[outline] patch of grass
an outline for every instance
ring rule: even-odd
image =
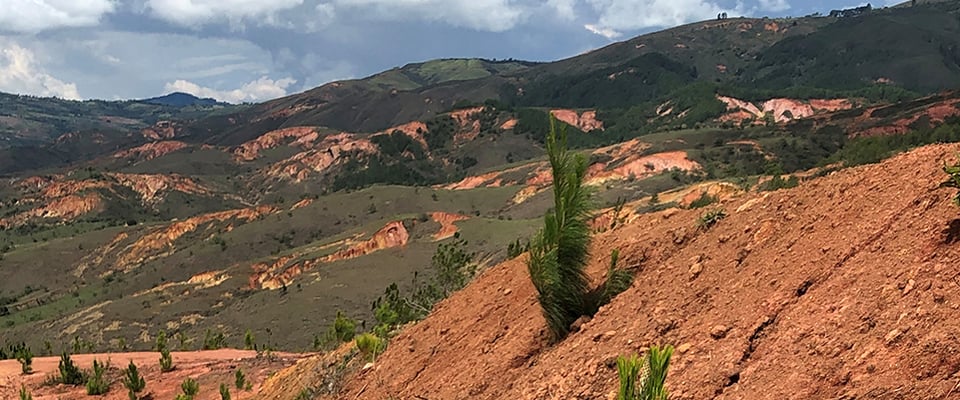
[[[386,349],[387,341],[371,333],[365,333],[357,336],[355,339],[355,344],[363,357],[371,362],[375,361],[376,357]]]
[[[720,220],[724,219],[727,215],[723,209],[717,209],[706,212],[698,219],[698,227],[704,230],[706,230],[712,227],[717,224]]]
[[[694,209],[706,207],[719,201],[719,197],[710,195],[707,191],[702,192],[700,197],[690,203],[688,206],[689,209]]]

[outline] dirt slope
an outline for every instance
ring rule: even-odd
[[[694,225],[702,210],[673,210],[647,215],[595,239],[593,273],[601,272],[611,249],[621,248],[622,262],[638,271],[636,283],[576,333],[551,348],[544,343],[544,324],[521,257],[488,270],[467,288],[439,305],[430,317],[400,333],[374,367],[351,378],[339,399],[611,399],[617,383],[613,358],[662,342],[679,347],[667,382],[675,399],[803,399],[818,398],[875,399],[960,398],[959,285],[956,280],[960,250],[955,242],[960,234],[960,209],[950,203],[950,190],[937,188],[943,177],[940,164],[953,158],[960,145],[925,147],[879,164],[841,171],[793,189],[726,200],[721,206],[731,215],[709,231],[698,231]]]

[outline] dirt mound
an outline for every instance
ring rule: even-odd
[[[550,112],[555,118],[579,129],[584,132],[589,132],[595,130],[604,130],[603,122],[596,119],[596,111],[585,111],[579,114],[576,110],[560,109],[555,109],[550,111]]]
[[[176,352],[171,353],[176,368],[170,372],[160,374],[158,361],[159,353],[151,352],[97,354],[79,354],[70,356],[81,369],[90,369],[94,359],[101,361],[110,360],[112,368],[105,374],[112,389],[107,394],[98,398],[106,400],[127,400],[127,391],[123,388],[121,372],[117,368],[125,368],[130,361],[134,362],[147,384],[142,395],[151,394],[154,399],[173,399],[180,390],[180,383],[188,376],[200,382],[200,392],[197,400],[220,399],[218,388],[220,383],[226,383],[230,388],[232,399],[254,399],[263,382],[275,371],[293,365],[308,355],[273,353],[270,358],[260,357],[253,351],[227,350],[216,351]],[[0,361],[0,399],[17,399],[21,383],[25,385],[37,400],[52,399],[77,400],[90,398],[82,386],[76,387],[61,385],[50,386],[42,384],[47,378],[58,374],[59,357],[38,357],[33,360],[34,374],[27,376],[20,375],[20,364],[14,360]],[[242,369],[248,381],[254,385],[250,392],[237,390],[234,386],[234,372],[237,367]]]
[[[186,143],[179,141],[174,141],[161,141],[148,143],[143,145],[118,152],[111,157],[116,158],[134,158],[138,161],[144,161],[149,160],[163,156],[167,154],[175,152],[188,147]]]
[[[719,204],[730,215],[708,231],[699,230],[695,225],[703,210],[673,210],[640,216],[634,222],[596,237],[590,271],[595,277],[603,272],[611,249],[621,249],[621,264],[636,270],[636,283],[570,337],[555,346],[545,345],[545,327],[522,256],[485,271],[463,291],[440,303],[427,319],[402,331],[372,368],[353,376],[338,398],[521,399],[609,398],[617,386],[613,358],[664,342],[678,346],[667,384],[675,399],[952,398],[960,375],[960,323],[955,314],[960,305],[960,286],[955,281],[959,256],[960,209],[950,203],[951,190],[937,188],[944,176],[940,168],[944,161],[952,161],[960,145],[941,145],[922,148],[879,164],[844,170],[791,189],[724,200]]]

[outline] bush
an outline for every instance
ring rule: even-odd
[[[256,347],[255,338],[251,331],[248,329],[245,334],[244,339],[244,349],[247,350],[256,350]]]
[[[355,337],[355,343],[358,349],[364,357],[366,359],[372,362],[376,359],[376,357],[384,351],[387,345],[387,341],[371,333],[365,333]]]
[[[205,333],[204,343],[202,349],[205,350],[216,350],[225,347],[225,338],[222,332],[218,332],[215,334],[208,328]]]
[[[769,181],[763,183],[759,188],[760,191],[774,191],[782,189],[787,189],[797,187],[799,184],[799,179],[795,176],[791,176],[786,181],[778,174],[772,177]]]
[[[343,312],[338,310],[334,323],[330,326],[320,341],[315,340],[315,347],[322,347],[333,346],[353,340],[353,339],[356,334],[356,321],[346,316]]]
[[[235,386],[238,390],[243,389],[244,389],[246,382],[245,376],[242,370],[243,369],[238,368],[235,372]]]
[[[161,356],[159,360],[161,372],[169,372],[175,369],[170,351],[165,348],[160,352]]]
[[[617,360],[617,366],[620,386],[618,391],[617,400],[666,400],[670,397],[664,386],[669,366],[669,362],[673,352],[673,347],[668,345],[662,348],[653,345],[649,350],[647,355],[641,362],[635,354],[627,358],[620,356]]]
[[[554,341],[558,341],[567,335],[573,322],[582,316],[595,314],[599,307],[628,286],[632,278],[627,271],[616,268],[617,253],[614,252],[607,281],[594,290],[589,287],[589,280],[585,270],[588,259],[591,239],[588,221],[591,217],[591,190],[583,185],[588,165],[586,157],[582,154],[567,152],[566,129],[551,118],[551,128],[546,140],[547,152],[553,175],[554,208],[544,216],[544,226],[531,242],[527,266],[532,282],[538,293],[538,299]]]
[[[193,400],[199,391],[199,385],[197,381],[193,379],[188,377],[182,382],[181,387],[183,393],[177,395],[177,400]]]
[[[92,374],[86,382],[86,391],[88,395],[102,395],[108,392],[109,388],[109,384],[105,380],[103,375],[108,365],[103,364],[94,359],[93,364]]]
[[[33,400],[32,396],[27,390],[23,384],[21,384],[21,387],[19,393],[19,399],[22,400]]]
[[[711,196],[708,192],[704,191],[699,198],[690,203],[688,206],[689,209],[693,209],[702,208],[715,203],[719,201],[719,196]]]
[[[21,365],[22,374],[27,375],[33,373],[32,366],[32,360],[33,356],[32,351],[26,346],[22,347],[16,352],[15,357]]]
[[[219,387],[220,397],[221,395],[221,400],[231,400],[231,397],[229,389],[226,384],[222,383],[221,383]]]
[[[137,400],[137,393],[141,392],[146,386],[145,380],[139,373],[137,366],[131,360],[126,370],[123,380],[124,387],[128,388],[128,395],[130,400]]]
[[[705,213],[699,218],[698,223],[698,227],[706,230],[710,228],[716,224],[727,216],[723,209],[716,209]]]
[[[78,386],[84,384],[86,378],[83,373],[72,360],[68,352],[63,352],[60,359],[59,364],[60,382],[64,384]]]
[[[939,187],[948,187],[960,189],[960,162],[952,165],[943,164],[943,170],[948,176],[948,180],[942,183]],[[952,200],[955,205],[960,206],[960,191],[954,195]]]

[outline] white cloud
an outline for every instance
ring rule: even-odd
[[[90,26],[98,24],[102,16],[114,11],[116,4],[116,0],[3,0],[3,4],[0,8],[0,31],[33,32],[64,27],[71,27]]]
[[[261,23],[276,24],[275,16],[277,12],[291,9],[303,4],[303,0],[163,0],[147,0],[146,6],[154,16],[182,26],[194,27],[212,22],[225,20],[232,23],[238,23],[250,19],[258,19]]]
[[[610,28],[602,28],[597,26],[593,24],[585,24],[584,28],[593,33],[607,38],[612,40],[622,36],[621,32],[614,30]]]
[[[192,82],[184,80],[177,80],[174,82],[165,84],[164,90],[167,92],[183,92],[204,98],[211,97],[218,100],[231,103],[252,102],[264,101],[284,96],[287,94],[287,88],[297,81],[291,78],[285,78],[274,80],[264,77],[260,78],[242,85],[239,89],[229,90],[219,90],[207,87],[204,87]]]
[[[52,76],[45,71],[40,66],[36,65],[34,53],[12,42],[0,42],[0,91],[21,94],[27,94],[41,96],[53,96],[77,101],[81,98],[75,84],[62,81]]]
[[[573,20],[576,18],[575,5],[578,0],[548,0],[547,5],[552,8],[556,11],[557,15],[564,19],[569,20]]]
[[[529,7],[510,0],[332,0],[328,3],[340,8],[358,10],[362,10],[366,16],[370,16],[388,20],[402,19],[441,22],[454,26],[463,27],[482,31],[501,32],[511,29],[523,21],[528,13]]]
[[[759,0],[759,6],[760,10],[774,12],[779,12],[787,10],[791,8],[790,4],[785,0]]]
[[[659,27],[670,27],[695,21],[713,18],[720,12],[731,11],[711,2],[702,0],[585,0],[599,15],[599,20],[596,25],[599,29],[630,30]]]

